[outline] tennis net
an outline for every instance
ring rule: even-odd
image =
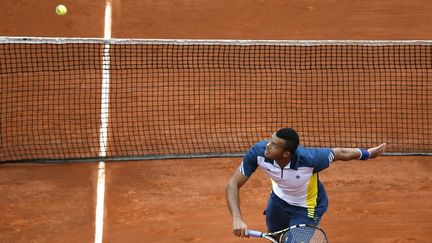
[[[241,155],[254,143],[269,136],[280,127],[293,127],[299,132],[302,144],[309,146],[342,147],[371,147],[387,141],[389,154],[432,154],[432,41],[243,41],[213,40],[170,40],[35,38],[1,37],[0,42],[0,142],[0,161],[90,159],[151,158]]]

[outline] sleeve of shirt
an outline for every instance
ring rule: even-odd
[[[314,161],[314,173],[319,172],[329,167],[332,162],[333,162],[334,158],[334,153],[332,149],[330,148],[317,148],[316,150],[315,148]]]
[[[257,154],[255,146],[251,147],[244,157],[242,162],[239,168],[240,172],[244,175],[248,177],[249,177],[254,173],[258,166],[257,159]]]

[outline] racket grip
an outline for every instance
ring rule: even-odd
[[[261,238],[263,234],[262,232],[253,230],[247,230],[247,235],[251,237],[256,237]]]

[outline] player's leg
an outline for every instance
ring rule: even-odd
[[[267,229],[268,227],[268,232],[274,232],[285,229],[285,228],[289,227],[290,221],[292,214],[284,209],[284,202],[273,193],[271,193],[265,210]],[[279,235],[272,237],[279,241],[280,236],[281,235]]]
[[[275,232],[286,228],[289,227],[290,221],[292,216],[288,211],[284,210],[284,203],[286,203],[279,198],[272,192],[267,203],[267,206],[265,210],[266,220],[268,231],[269,232]]]

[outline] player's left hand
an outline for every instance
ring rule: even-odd
[[[371,159],[377,157],[381,155],[385,152],[385,149],[387,145],[388,144],[384,143],[380,145],[379,146],[368,149],[369,154],[370,152],[370,156],[369,158]]]

